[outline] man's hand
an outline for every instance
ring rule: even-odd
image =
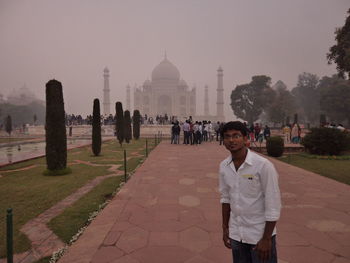
[[[229,229],[225,227],[224,229],[223,227],[223,241],[225,246],[229,249],[231,249],[231,242],[229,236]]]
[[[271,238],[262,238],[257,244],[255,248],[253,249],[257,252],[259,259],[263,262],[267,261],[269,260],[271,256],[272,240]]]

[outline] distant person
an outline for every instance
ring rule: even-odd
[[[179,122],[177,121],[173,124],[172,129],[172,139],[173,137],[172,143],[177,144],[179,144],[180,130],[181,130],[179,124]]]
[[[266,140],[271,136],[271,132],[269,127],[267,126],[269,125],[265,125],[265,127],[263,133],[264,139]]]
[[[208,137],[211,143],[211,140],[212,142],[214,136],[213,131],[213,126],[210,120],[207,125],[208,133]]]
[[[221,194],[222,214],[223,241],[225,246],[232,250],[233,259],[233,263],[277,263],[276,234],[276,222],[279,220],[281,207],[281,199],[278,181],[278,175],[272,163],[267,159],[249,150],[246,146],[248,139],[246,127],[239,121],[225,123],[221,132],[225,147],[230,153],[229,157],[221,162],[219,173],[219,189]]]
[[[290,143],[291,134],[291,130],[289,126],[287,125],[286,125],[282,128],[282,132],[284,136],[284,142],[285,144]]]
[[[219,141],[220,132],[219,134],[220,123],[218,120],[214,127],[214,129],[216,136],[216,141]]]
[[[254,125],[253,122],[249,128],[250,133],[249,131],[249,133],[250,141],[254,142],[255,140],[254,129]]]
[[[260,133],[261,129],[258,123],[256,123],[254,127],[255,142],[256,141],[258,140],[258,137]]]
[[[203,127],[202,122],[200,122],[198,123],[198,127],[197,134],[198,144],[201,144],[203,139]]]
[[[222,131],[225,123],[223,122],[221,122],[219,127],[220,139],[219,144],[222,145],[223,145],[223,140]]]
[[[291,131],[291,140],[293,144],[297,144],[298,143],[299,133],[299,129],[297,123],[294,123],[294,124]]]
[[[198,122],[197,120],[193,126],[193,144],[197,144],[195,145],[199,144],[198,132],[199,126]]]
[[[184,124],[183,125],[184,143],[183,141],[184,144],[189,144],[190,142],[190,125],[189,120],[186,120]]]

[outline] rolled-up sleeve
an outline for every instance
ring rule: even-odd
[[[224,174],[220,168],[219,175],[219,190],[221,195],[220,202],[221,203],[230,203],[229,188],[229,187],[225,182],[224,178]]]
[[[274,166],[270,161],[266,160],[262,166],[261,173],[261,178],[262,190],[264,194],[265,198],[265,217],[266,221],[276,221],[280,218],[281,204],[281,198],[279,186],[278,181],[278,174]]]

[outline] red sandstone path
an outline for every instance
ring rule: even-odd
[[[225,149],[215,143],[208,143],[199,146],[171,145],[167,142],[162,142],[110,203],[91,224],[77,242],[72,245],[59,263],[80,263],[84,262],[101,263],[107,262],[116,263],[211,263],[232,262],[230,251],[223,247],[221,239],[221,209],[219,201],[217,174],[219,162],[228,155]],[[278,251],[280,263],[341,263],[350,262],[350,187],[332,180],[278,161],[273,160],[279,173],[283,204],[282,216],[278,224]]]

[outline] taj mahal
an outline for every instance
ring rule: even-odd
[[[154,68],[151,74],[151,80],[145,80],[142,86],[134,88],[133,94],[134,104],[133,109],[138,109],[142,115],[152,116],[161,115],[175,116],[178,119],[184,120],[190,117],[195,120],[224,121],[223,80],[223,71],[220,66],[217,71],[217,92],[216,115],[209,115],[209,107],[208,86],[205,86],[204,101],[204,115],[198,115],[196,112],[197,97],[196,96],[196,87],[191,88],[187,85],[186,81],[181,78],[180,72],[174,64],[168,60],[166,54],[163,60]],[[110,114],[109,81],[109,71],[106,67],[104,70],[103,108],[103,112],[106,116]],[[126,91],[126,109],[131,111],[131,87],[127,84]]]

